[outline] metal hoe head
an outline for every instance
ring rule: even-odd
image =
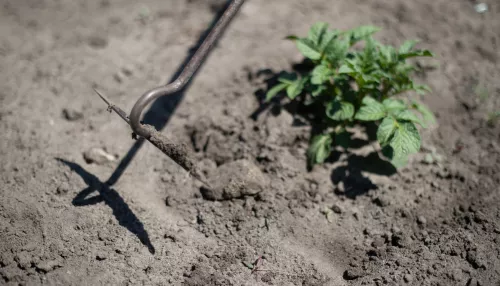
[[[133,138],[142,137],[150,142],[196,178],[207,185],[201,174],[197,170],[189,153],[185,147],[174,143],[158,132],[151,126],[141,124],[140,120],[142,113],[146,106],[161,97],[171,95],[180,90],[187,84],[193,75],[198,69],[226,27],[236,14],[245,0],[233,0],[229,5],[198,49],[177,78],[172,82],[164,86],[154,88],[144,93],[137,101],[133,107],[129,116],[120,108],[109,101],[106,97],[96,90],[94,90],[108,106],[109,112],[113,111],[121,117],[133,129]]]

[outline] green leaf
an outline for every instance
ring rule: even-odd
[[[349,49],[349,41],[345,39],[344,39],[335,38],[330,41],[326,45],[323,49],[323,52],[325,56],[332,65],[336,66],[344,60],[346,56]]]
[[[274,86],[273,88],[269,89],[266,95],[265,102],[268,102],[274,97],[281,91],[285,89],[289,84],[285,83],[281,83],[279,84]]]
[[[390,139],[394,133],[396,128],[397,124],[393,117],[385,117],[382,121],[380,125],[378,126],[377,135],[377,139],[380,145],[384,146],[388,144]]]
[[[398,60],[398,56],[397,52],[394,47],[380,44],[378,44],[378,45],[380,56],[379,60],[382,67],[388,68],[392,65]]]
[[[306,57],[312,60],[318,60],[321,58],[321,54],[317,46],[312,40],[308,39],[300,39],[296,41],[297,47],[302,54]]]
[[[393,150],[393,155],[392,159],[396,158],[397,159],[403,158],[413,153],[417,153],[420,149],[421,139],[418,131],[414,123],[410,122],[398,122],[397,127],[389,143]]]
[[[325,91],[327,90],[327,86],[325,85],[309,85],[308,90],[312,96],[312,97],[316,97],[320,95]]]
[[[417,93],[417,94],[421,94],[421,95],[425,94],[429,92],[431,92],[431,90],[429,86],[425,85],[414,85],[413,88]]]
[[[344,65],[341,66],[338,71],[339,74],[351,74],[355,73],[355,70],[350,67],[349,66],[344,64]]]
[[[346,32],[347,33],[345,34],[350,36],[350,40],[349,42],[351,46],[360,41],[370,36],[379,31],[380,31],[380,28],[373,26],[361,26],[356,28],[355,28]]]
[[[323,35],[319,44],[320,50],[321,52],[325,52],[326,48],[334,41],[337,40],[337,36],[339,35],[339,31],[335,30],[331,31],[325,31],[325,33]]]
[[[294,73],[282,72],[279,75],[278,80],[279,82],[284,83],[291,84],[295,82],[298,78],[297,74]]]
[[[423,118],[423,120],[431,124],[435,124],[436,122],[435,116],[434,115],[430,109],[424,105],[416,101],[412,101],[412,107],[422,114]]]
[[[313,84],[319,85],[329,80],[330,76],[334,75],[333,74],[333,71],[326,66],[324,65],[317,65],[313,70],[311,74],[312,75],[311,82]]]
[[[414,50],[416,51],[412,51],[405,53],[400,53],[399,55],[399,59],[406,59],[416,57],[433,57],[434,55],[433,53],[427,50]]]
[[[354,107],[351,103],[342,101],[335,100],[333,101],[328,103],[328,104],[326,108],[326,115],[330,118],[337,121],[347,120],[352,119],[352,118],[354,114]]]
[[[399,49],[399,54],[405,54],[410,52],[419,41],[415,40],[408,40],[404,42]]]
[[[331,152],[332,148],[332,138],[330,134],[322,134],[314,137],[307,151],[307,155],[309,162],[310,166],[323,163],[329,156]]]
[[[294,99],[299,95],[301,94],[305,86],[305,84],[308,78],[304,77],[305,78],[298,79],[291,84],[287,86],[286,90],[287,94],[288,97],[293,100]]]
[[[317,22],[319,23],[315,23],[310,29],[308,35],[308,39],[310,39],[315,46],[318,46],[323,36],[327,30],[328,26],[328,24],[323,22]]]
[[[251,270],[255,267],[254,266],[253,264],[242,261],[242,263],[243,265]]]
[[[417,123],[425,127],[425,125],[418,116],[409,110],[401,110],[403,111],[396,112],[394,115],[398,121],[408,121],[412,122]]]
[[[381,119],[386,116],[386,111],[384,105],[380,103],[376,100],[369,96],[365,96],[362,101],[363,105],[358,111],[355,116],[355,120],[356,119],[363,121],[375,121]]]
[[[365,41],[366,41],[366,44],[363,51],[363,59],[365,63],[366,64],[370,65],[374,65],[376,60],[377,55],[377,51],[375,41],[372,37],[367,37]]]
[[[290,36],[285,37],[285,39],[295,41],[299,39],[299,37],[295,35],[288,35]]]
[[[382,102],[384,106],[388,112],[392,112],[402,110],[407,109],[407,107],[405,103],[401,100],[388,98],[389,99],[386,99]]]

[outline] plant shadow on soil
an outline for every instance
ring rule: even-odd
[[[352,199],[364,194],[371,190],[377,189],[377,186],[367,177],[362,172],[385,176],[390,176],[398,172],[390,162],[383,160],[375,150],[367,155],[359,155],[349,151],[354,150],[376,143],[376,134],[377,126],[372,123],[368,123],[357,126],[366,133],[367,139],[352,138],[349,142],[348,148],[343,151],[333,150],[331,155],[327,158],[326,162],[330,163],[334,163],[340,160],[342,153],[346,154],[345,164],[334,169],[331,174],[331,179],[333,184],[338,185],[341,181],[344,187],[335,191],[337,195],[346,197]],[[311,125],[311,130],[309,137],[310,139],[322,132],[325,128],[324,123],[321,123],[314,108],[308,107],[296,100],[287,103],[283,103],[284,94],[280,94],[268,102],[265,102],[266,92],[278,83],[278,78],[282,72],[275,72],[270,69],[261,69],[256,74],[257,77],[265,76],[265,81],[267,85],[266,89],[259,89],[254,94],[259,102],[259,106],[250,116],[253,120],[257,120],[260,115],[267,111],[276,117],[281,112],[288,112],[294,116],[294,121],[292,126],[300,126]],[[310,63],[306,60],[302,62],[292,65],[292,70],[302,75],[310,67]]]
[[[116,184],[145,142],[144,138],[138,138],[121,161],[107,181],[103,183],[94,175],[88,172],[76,163],[70,162],[63,159],[57,158],[56,159],[71,168],[74,172],[78,173],[87,184],[89,186],[81,191],[73,200],[73,205],[78,206],[85,206],[95,204],[104,201],[111,207],[116,218],[120,224],[136,235],[153,255],[155,250],[143,225],[131,210],[118,192],[110,187]],[[183,99],[192,81],[191,79],[186,85],[177,92],[168,96],[161,97],[155,101],[144,115],[142,123],[154,126],[159,131],[165,128],[177,108]],[[187,55],[171,78],[169,82],[173,81],[179,76],[208,35],[230,3],[232,1],[226,1],[225,5],[215,7],[211,7],[214,14],[213,20],[199,37],[197,41],[188,51]],[[99,195],[90,198],[86,198],[95,191],[99,191]],[[195,79],[196,73],[191,77]]]

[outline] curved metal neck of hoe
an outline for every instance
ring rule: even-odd
[[[147,139],[151,136],[150,131],[144,128],[140,122],[141,115],[145,107],[152,102],[160,97],[170,95],[180,90],[186,85],[202,63],[215,43],[229,23],[235,15],[245,0],[233,0],[224,13],[193,56],[177,79],[173,82],[165,86],[158,87],[150,90],[141,96],[132,109],[130,115],[130,124],[134,132],[134,133]]]

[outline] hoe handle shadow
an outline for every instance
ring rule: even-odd
[[[101,182],[97,177],[88,172],[78,164],[59,158],[55,159],[67,166],[81,177],[88,186],[88,187],[84,189],[73,199],[72,204],[75,206],[85,206],[92,205],[103,202],[109,206],[113,210],[113,214],[120,225],[124,227],[138,237],[142,244],[148,248],[149,252],[153,254],[155,253],[155,249],[150,240],[149,236],[142,223],[133,212],[117,191],[106,184]],[[95,192],[98,192],[95,196],[88,197]]]

